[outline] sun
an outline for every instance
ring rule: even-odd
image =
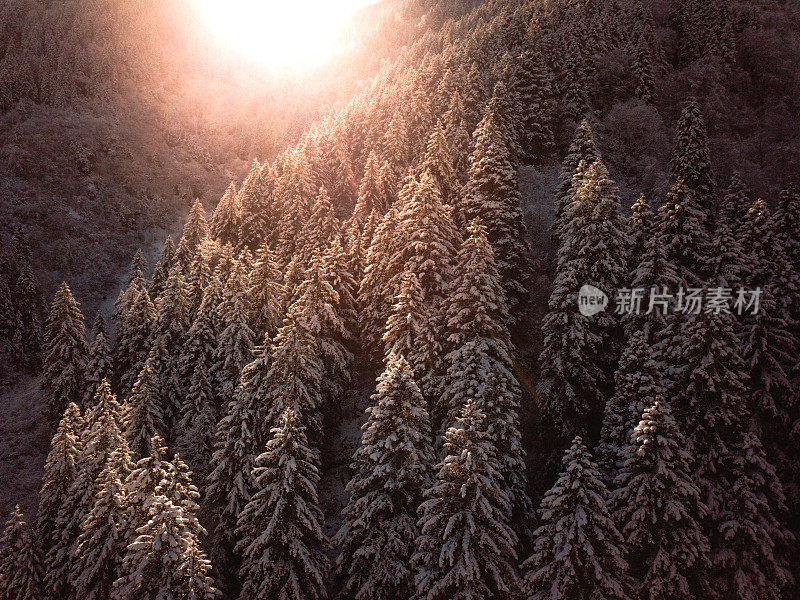
[[[222,44],[242,54],[248,59],[273,69],[298,71],[321,64],[338,50],[339,35],[344,22],[354,11],[376,0],[194,0],[210,29]]]

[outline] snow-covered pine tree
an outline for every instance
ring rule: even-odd
[[[217,318],[219,322],[220,333],[212,356],[208,375],[214,391],[214,398],[218,408],[223,409],[234,395],[237,383],[243,369],[252,359],[254,339],[254,334],[248,324],[248,316],[246,310],[246,295],[248,283],[243,266],[237,266],[226,283],[223,293],[222,301],[217,308]]]
[[[735,235],[747,253],[750,267],[748,278],[749,286],[765,288],[776,271],[776,252],[778,248],[773,243],[775,238],[771,223],[771,217],[768,205],[763,199],[758,199],[745,209],[744,214],[737,213],[738,222],[735,231]],[[740,207],[740,212],[745,207]]]
[[[328,597],[324,583],[328,566],[326,553],[328,542],[322,529],[324,517],[318,504],[317,487],[319,480],[319,454],[310,446],[300,419],[292,409],[286,409],[283,413],[264,451],[255,461],[255,493],[240,515],[237,529],[238,547],[244,557],[240,574],[245,581],[240,596],[241,600],[254,600],[262,598],[283,598],[287,600],[299,600]]]
[[[308,221],[302,233],[302,252],[309,257],[315,252],[320,253],[324,251],[339,232],[339,223],[334,214],[334,210],[328,190],[323,186],[317,195]]]
[[[313,351],[324,367],[324,375],[321,380],[323,393],[329,402],[338,397],[342,390],[342,385],[351,379],[349,370],[353,355],[343,345],[351,339],[351,333],[347,330],[343,317],[335,310],[340,298],[325,273],[322,258],[316,254],[311,257],[305,280],[299,286],[296,293],[296,299],[289,309],[290,314],[305,321],[304,326],[313,341]]]
[[[657,243],[662,247],[667,261],[675,265],[679,279],[684,288],[701,286],[710,270],[710,239],[702,224],[709,218],[699,206],[697,195],[686,187],[682,180],[678,180],[671,188],[663,204],[658,208],[653,226],[653,234],[657,239]]]
[[[233,182],[232,181],[219,201],[210,218],[208,223],[211,236],[222,244],[230,244],[234,246],[238,245],[242,229],[242,209],[240,197]]]
[[[425,155],[422,161],[421,168],[427,171],[432,177],[439,190],[443,203],[452,204],[459,190],[455,177],[451,157],[452,153],[448,145],[445,130],[441,121],[437,121],[436,125],[427,142]]]
[[[610,498],[615,520],[627,544],[630,560],[630,574],[638,583],[639,597],[648,600],[672,599],[687,600],[704,595],[709,566],[709,544],[701,525],[707,509],[700,499],[700,490],[693,481],[692,458],[667,402],[658,400],[644,411],[626,446],[620,453],[622,458],[620,470],[615,479],[617,487]]]
[[[90,600],[105,600],[110,597],[113,582],[117,577],[121,559],[127,542],[126,490],[123,483],[131,469],[128,445],[124,442],[112,450],[100,473],[96,482],[95,502],[81,525],[82,531],[77,541],[76,553],[71,566],[70,577],[75,589],[75,597]]]
[[[279,426],[285,410],[290,409],[306,430],[309,438],[315,445],[320,443],[322,434],[322,423],[320,411],[322,407],[321,379],[324,372],[324,366],[317,353],[317,347],[309,326],[309,319],[295,311],[291,311],[277,335],[271,353],[269,368],[265,382],[266,394],[262,397],[258,418],[260,434],[256,438],[263,446],[270,430]]]
[[[162,461],[161,448],[148,459],[141,460],[129,479],[129,487],[136,495],[137,517],[131,522],[134,527],[133,536],[121,558],[118,578],[113,585],[111,600],[209,600],[219,595],[207,573],[211,566],[200,546],[199,535],[206,533],[196,522],[194,515],[196,504],[182,502],[175,490],[178,475],[174,464]],[[152,447],[160,446],[160,440],[154,437]]]
[[[347,486],[350,498],[344,512],[344,521],[333,542],[341,549],[337,562],[337,572],[343,583],[343,596],[355,600],[390,600],[397,597],[410,598],[414,591],[414,575],[410,563],[418,533],[416,512],[422,500],[422,493],[431,484],[433,459],[431,428],[426,405],[407,361],[401,356],[391,353],[387,356],[385,369],[378,379],[377,388],[371,399],[374,404],[367,411],[368,417],[362,428],[361,443],[354,455],[351,469],[354,474]]]
[[[204,294],[194,318],[188,331],[178,359],[178,367],[182,382],[189,382],[195,370],[195,365],[201,360],[205,366],[212,363],[217,344],[219,318],[217,312],[216,293]],[[218,292],[219,288],[215,285],[213,289]]]
[[[509,598],[521,593],[521,580],[517,570],[516,535],[509,525],[511,501],[504,489],[499,462],[494,453],[494,445],[486,428],[486,417],[472,402],[468,402],[453,427],[449,428],[444,437],[445,458],[437,465],[437,480],[424,494],[425,500],[419,509],[417,549],[412,562],[417,570],[416,597],[427,600],[464,600],[472,598]]]
[[[456,223],[463,229],[475,218],[482,219],[495,254],[495,258],[502,280],[507,299],[512,306],[523,300],[526,294],[529,271],[527,256],[529,249],[520,207],[520,197],[515,170],[510,158],[509,143],[501,118],[491,103],[485,111],[484,116],[474,134],[475,148],[470,160],[469,179],[464,189],[463,198],[455,205],[454,216]]]
[[[528,597],[533,600],[556,599],[569,599],[578,597],[626,600],[630,599],[627,552],[623,536],[617,529],[611,517],[607,504],[608,492],[600,477],[597,467],[581,438],[576,436],[563,458],[564,468],[553,487],[545,494],[540,507],[540,525],[535,534],[533,553],[522,565],[528,589]]]
[[[150,517],[148,504],[155,493],[157,487],[169,476],[170,464],[164,458],[167,449],[160,435],[156,434],[147,443],[149,452],[137,461],[125,479],[125,486],[127,521],[127,543],[132,542],[136,536],[136,530],[147,522]]]
[[[751,432],[737,433],[739,438],[727,459],[731,461],[730,470],[737,475],[727,491],[726,505],[719,519],[712,551],[713,571],[712,598],[740,598],[744,600],[785,597],[794,583],[792,575],[787,566],[787,559],[796,540],[781,521],[786,513],[785,499],[781,485],[774,468],[767,459],[758,436]]]
[[[86,388],[83,405],[88,407],[99,389],[100,383],[105,379],[112,380],[113,374],[112,358],[108,340],[108,335],[102,313],[98,313],[94,328],[94,341],[89,349],[86,370]]]
[[[175,253],[173,266],[169,271],[171,277],[172,269],[175,265],[179,266],[179,273],[186,275],[188,272],[193,258],[197,252],[202,242],[208,238],[210,232],[209,227],[204,215],[205,211],[198,198],[191,207],[188,219],[183,229],[182,235]]]
[[[192,257],[189,271],[185,277],[186,290],[185,291],[187,320],[190,326],[196,316],[211,276],[211,272],[209,262],[203,252],[199,251]]]
[[[148,263],[141,248],[137,248],[128,270],[130,277],[127,284],[129,284],[138,277],[145,277],[148,272]]]
[[[125,433],[134,459],[148,455],[151,449],[149,446],[151,438],[156,434],[163,436],[165,432],[165,428],[163,412],[163,398],[161,392],[161,383],[154,367],[154,360],[151,356],[146,361],[133,387],[131,395],[126,403],[125,420]]]
[[[601,472],[609,486],[613,482],[623,456],[622,452],[629,444],[633,430],[641,419],[643,412],[657,401],[662,391],[661,377],[658,361],[654,354],[646,329],[632,331],[628,338],[615,375],[615,386],[613,395],[606,403],[600,435],[600,440],[595,452]]]
[[[274,187],[275,183],[270,164],[266,162],[262,165],[254,166],[250,173],[243,183],[240,190],[242,221],[242,227],[240,237],[240,243],[254,250],[267,241],[272,239],[277,221],[276,216],[276,204],[274,194]]]
[[[557,249],[561,243],[562,232],[566,228],[567,214],[567,206],[572,200],[576,186],[582,179],[583,171],[600,158],[600,154],[596,146],[591,126],[588,120],[584,119],[578,127],[574,138],[562,163],[560,174],[560,183],[556,195],[556,204],[554,220],[551,229],[551,245]]]
[[[321,258],[325,278],[336,293],[338,300],[333,306],[335,312],[342,321],[345,329],[349,334],[349,339],[352,343],[353,335],[356,331],[358,318],[357,313],[357,295],[358,285],[352,272],[347,252],[338,238],[333,240]]]
[[[129,297],[126,309],[119,312],[117,320],[117,337],[114,355],[114,369],[121,393],[126,395],[130,392],[147,357],[150,349],[150,340],[156,318],[156,310],[148,292],[133,283],[128,291]]]
[[[189,388],[185,396],[181,420],[178,427],[179,431],[179,446],[189,459],[190,466],[200,481],[204,479],[215,445],[216,412],[212,396],[212,389],[207,377],[207,369],[205,360],[200,356],[194,366],[194,370],[191,377]]]
[[[218,560],[216,568],[226,571],[238,569],[237,557],[233,556],[233,549],[237,539],[234,533],[240,512],[250,499],[253,486],[252,473],[256,444],[254,433],[258,425],[256,411],[251,390],[245,380],[237,388],[235,395],[225,408],[223,417],[217,425],[215,433],[215,450],[209,465],[210,473],[207,478],[206,492],[208,501],[218,524],[216,530],[226,548],[219,554],[227,557],[228,565]]]
[[[28,526],[17,504],[12,513],[0,538],[0,598],[11,600],[45,600],[43,583],[42,564],[37,538],[34,531]]]
[[[59,419],[70,402],[81,405],[86,387],[86,364],[88,353],[84,319],[79,306],[65,281],[56,293],[48,316],[44,339],[42,387],[46,394],[50,420]]]
[[[85,424],[79,408],[76,404],[70,403],[64,413],[53,438],[45,464],[42,485],[39,495],[38,530],[43,549],[50,549],[63,534],[57,527],[58,514],[61,506],[68,502],[70,487],[77,477],[83,444],[82,436]]]
[[[248,314],[248,321],[254,333],[254,339],[261,341],[266,337],[272,338],[280,325],[280,302],[284,295],[281,272],[279,270],[273,254],[268,244],[264,243],[257,249],[255,264],[249,278],[249,287],[246,294]]]
[[[638,41],[633,48],[633,62],[632,67],[635,87],[634,92],[635,97],[644,102],[652,103],[655,85],[655,69],[650,49],[647,41],[644,36],[640,36]]]
[[[128,446],[120,427],[123,418],[122,408],[111,391],[108,382],[103,381],[91,408],[86,417],[86,427],[81,436],[83,447],[79,458],[77,475],[70,487],[65,501],[59,508],[53,531],[61,531],[60,536],[49,550],[47,556],[46,584],[49,592],[60,598],[75,598],[76,582],[72,576],[76,571],[78,540],[83,531],[82,525],[95,506],[96,497],[100,490],[100,477],[113,452],[118,449],[124,449],[123,455],[117,457],[117,465],[122,471],[125,466],[124,461],[128,456]]]
[[[175,251],[175,246],[171,236],[167,236],[162,248],[160,256],[154,268],[150,286],[148,290],[151,298],[157,298],[161,293],[170,271],[174,263]]]
[[[612,375],[615,370],[621,346],[621,330],[618,319],[610,310],[588,317],[580,314],[576,300],[582,285],[593,285],[612,298],[627,276],[628,231],[619,211],[619,199],[616,188],[602,162],[598,160],[584,172],[582,180],[566,210],[555,280],[543,326],[545,337],[541,358],[542,373],[539,388],[548,409],[564,434],[584,433],[595,439],[605,405],[613,387]]]
[[[689,191],[696,193],[698,205],[706,218],[701,224],[705,227],[710,226],[710,220],[716,214],[715,187],[708,145],[708,137],[705,124],[696,98],[690,97],[683,106],[681,115],[676,125],[674,146],[670,163],[670,174],[673,181],[681,180]]]
[[[358,195],[353,213],[347,226],[363,228],[373,211],[377,211],[381,214],[385,213],[388,207],[384,205],[384,199],[379,177],[380,167],[379,158],[375,152],[371,151],[367,159],[359,188]]]
[[[526,161],[530,163],[545,159],[551,155],[555,148],[553,131],[554,115],[554,108],[552,82],[553,76],[540,54],[531,50],[527,50],[518,57],[519,64],[516,87],[520,96],[520,102],[523,109],[520,140]]]

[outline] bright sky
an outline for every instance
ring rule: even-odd
[[[298,71],[321,63],[336,51],[337,38],[342,24],[354,11],[376,1],[374,0],[192,0],[197,3],[212,30],[223,44],[270,68]]]

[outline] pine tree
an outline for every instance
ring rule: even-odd
[[[511,502],[503,487],[499,464],[490,435],[486,429],[486,416],[469,401],[454,425],[446,432],[444,440],[445,457],[437,466],[437,481],[424,493],[425,500],[419,509],[417,549],[413,561],[417,569],[417,597],[428,600],[445,599],[463,600],[471,598],[514,597],[521,590],[521,581],[516,567],[517,559],[515,548],[518,539],[509,525]]]
[[[696,194],[687,188],[679,179],[672,187],[663,204],[658,210],[653,227],[654,235],[658,238],[657,242],[664,250],[666,260],[675,266],[679,280],[684,288],[701,286],[710,270],[710,241],[703,225],[707,217],[700,208]]]
[[[320,411],[322,407],[321,382],[324,366],[317,353],[317,346],[308,325],[308,320],[293,310],[279,331],[273,346],[269,367],[264,384],[267,389],[262,401],[263,408],[258,419],[261,427],[265,427],[257,438],[263,445],[269,431],[279,425],[285,410],[290,409],[303,426],[314,444],[321,442],[322,428]]]
[[[126,308],[120,311],[117,317],[117,343],[114,356],[114,368],[121,393],[126,394],[130,392],[147,357],[150,349],[150,340],[156,319],[156,310],[148,292],[133,283],[128,291],[129,301]]]
[[[240,243],[254,250],[267,241],[272,239],[277,221],[276,214],[277,205],[274,195],[275,183],[270,164],[266,162],[262,165],[254,166],[251,172],[245,180],[240,191],[241,200],[242,228],[240,236]]]
[[[353,333],[356,331],[358,318],[357,313],[357,298],[358,285],[352,271],[347,252],[343,247],[339,239],[334,239],[322,257],[322,265],[325,278],[335,292],[339,299],[332,305],[335,312],[341,320],[345,330],[348,334],[348,341],[352,342]]]
[[[554,114],[552,80],[552,75],[541,55],[528,49],[520,55],[516,86],[519,93],[522,110],[521,137],[521,144],[528,162],[534,162],[550,156],[554,150],[554,137],[553,130]]]
[[[125,548],[127,536],[126,509],[126,495],[123,482],[130,471],[130,458],[127,446],[124,442],[121,446],[114,448],[111,452],[98,477],[94,505],[81,524],[82,532],[77,541],[76,553],[70,576],[74,586],[76,597],[91,600],[104,600],[110,597],[113,582],[117,577],[120,560]]]
[[[314,255],[304,280],[297,289],[296,299],[289,310],[289,314],[305,321],[305,326],[313,342],[313,351],[324,366],[323,391],[329,399],[336,398],[341,392],[341,384],[348,381],[350,377],[349,368],[352,357],[351,353],[344,347],[343,343],[350,340],[350,333],[346,328],[344,320],[335,308],[340,299],[324,271],[324,265],[319,255]]]
[[[578,127],[573,141],[563,161],[560,176],[560,184],[556,194],[556,200],[555,215],[551,231],[551,244],[556,248],[560,247],[563,231],[567,225],[567,206],[572,200],[576,186],[582,180],[583,172],[601,156],[595,144],[593,132],[588,120],[583,120]]]
[[[714,197],[715,188],[708,146],[708,138],[705,126],[697,100],[693,97],[688,99],[684,106],[680,117],[676,125],[675,140],[670,165],[670,174],[673,181],[682,180],[688,190],[696,193],[700,208],[709,218],[714,214],[716,209]],[[707,225],[704,220],[702,225]]]
[[[216,411],[213,403],[211,386],[206,375],[206,363],[201,357],[196,363],[191,377],[188,391],[185,397],[181,421],[179,425],[180,437],[180,446],[185,455],[189,457],[190,464],[199,481],[203,479],[215,447],[215,428],[217,420],[215,415]]]
[[[468,182],[465,187],[464,196],[455,208],[455,221],[463,228],[475,218],[481,218],[487,230],[488,237],[494,249],[496,260],[508,301],[513,305],[521,301],[525,295],[529,268],[526,256],[529,250],[520,207],[520,196],[514,169],[510,159],[509,140],[503,130],[504,125],[490,103],[482,120],[474,134],[475,148],[471,158]]]
[[[539,512],[541,524],[536,531],[532,555],[522,565],[528,587],[528,597],[532,599],[568,599],[580,597],[603,599],[629,599],[628,567],[624,539],[613,523],[607,505],[607,490],[601,480],[598,470],[581,438],[576,436],[563,458],[564,468],[553,487],[544,495]]]
[[[196,316],[198,311],[211,276],[210,266],[207,259],[202,252],[198,251],[192,258],[189,270],[184,279],[185,287],[186,308],[187,320],[191,323]]]
[[[0,598],[12,600],[41,600],[45,599],[42,582],[42,563],[35,534],[25,522],[18,504],[13,511],[0,539]]]
[[[157,434],[163,436],[165,432],[165,428],[163,412],[163,399],[160,381],[154,367],[154,358],[152,354],[146,361],[133,387],[131,395],[126,404],[125,425],[125,431],[132,455],[136,458],[149,455],[151,449],[149,445],[152,437]]]
[[[130,265],[128,271],[130,275],[129,284],[141,274],[141,277],[145,277],[148,272],[148,264],[141,248],[138,248]]]
[[[239,239],[242,229],[242,208],[239,193],[238,195],[236,190],[235,185],[232,181],[214,210],[208,223],[211,236],[222,244],[230,244],[235,246],[239,243]]]
[[[162,249],[159,259],[154,268],[149,293],[151,298],[157,298],[161,293],[170,271],[174,265],[175,246],[171,236],[167,236]]]
[[[263,340],[265,336],[272,338],[280,325],[280,302],[285,293],[282,284],[282,276],[269,246],[264,242],[256,252],[256,261],[253,270],[250,274],[249,285],[247,292],[247,305],[249,309],[249,322],[254,333],[254,339]]]
[[[659,364],[649,341],[646,330],[633,330],[628,338],[626,347],[622,354],[615,376],[615,392],[606,404],[600,436],[600,441],[595,451],[601,471],[608,483],[612,482],[619,467],[619,461],[623,459],[622,450],[627,447],[634,429],[641,419],[642,413],[656,402],[661,393],[661,376],[659,372]]]
[[[237,387],[237,392],[225,408],[224,416],[217,425],[215,433],[215,450],[210,463],[210,473],[207,478],[207,498],[218,523],[217,531],[228,548],[232,549],[236,541],[234,533],[239,514],[250,499],[253,487],[252,472],[256,442],[254,431],[258,425],[256,419],[256,408],[252,403],[253,399],[244,382]]]
[[[178,360],[178,364],[181,380],[186,382],[190,381],[195,369],[195,365],[202,361],[205,366],[212,363],[216,351],[220,318],[217,313],[219,289],[215,283],[210,294],[205,294],[188,331]]]
[[[113,370],[111,355],[105,323],[101,313],[98,313],[94,329],[94,341],[89,349],[86,370],[86,388],[83,405],[88,407],[99,389],[100,383],[105,379],[112,380]]]
[[[223,290],[223,299],[217,309],[217,316],[221,332],[217,340],[209,371],[209,379],[213,386],[215,398],[219,408],[226,406],[233,396],[237,382],[245,366],[252,359],[254,334],[249,325],[245,306],[247,281],[242,267],[236,267]]]
[[[610,375],[615,370],[621,346],[621,333],[618,320],[609,310],[589,317],[580,314],[576,300],[580,287],[590,284],[612,297],[626,277],[627,265],[628,233],[619,211],[619,200],[616,189],[601,161],[597,161],[584,172],[582,180],[565,212],[565,226],[561,234],[557,271],[543,328],[545,336],[544,347],[541,355],[542,375],[539,389],[552,416],[559,421],[564,434],[569,435],[577,432],[596,436],[596,428],[589,424],[599,424],[603,409],[612,389]]]
[[[421,168],[430,174],[438,188],[443,202],[447,204],[452,204],[458,191],[454,170],[451,160],[451,151],[448,145],[445,130],[440,120],[436,125],[427,142],[425,155],[422,161]]]
[[[52,420],[59,418],[68,404],[72,402],[81,405],[86,386],[86,364],[88,352],[84,320],[79,306],[66,283],[62,283],[54,298],[47,322],[43,352],[43,373],[42,386],[47,395],[49,415]]]
[[[310,257],[314,252],[321,253],[327,248],[333,238],[337,236],[339,224],[334,214],[334,209],[328,192],[324,186],[320,189],[316,198],[307,224],[303,231],[302,240],[303,252]]]
[[[700,491],[693,480],[692,459],[686,447],[686,441],[679,429],[667,402],[657,401],[645,410],[626,447],[620,454],[623,458],[620,471],[616,478],[616,489],[611,498],[615,520],[628,546],[632,577],[640,583],[639,595],[649,600],[668,598],[688,600],[703,594],[709,566],[709,544],[701,525],[707,510],[700,498]]]
[[[785,500],[781,484],[773,467],[767,459],[757,434],[746,432],[741,434],[728,459],[732,462],[731,469],[737,475],[729,490],[725,508],[719,519],[716,533],[719,538],[713,549],[714,598],[741,598],[747,600],[783,597],[793,584],[793,578],[785,563],[795,539],[779,520],[786,512]]]
[[[83,442],[81,438],[85,424],[77,404],[70,403],[64,413],[53,438],[45,464],[42,486],[39,493],[38,530],[43,548],[51,548],[62,533],[56,526],[60,507],[66,503],[69,497],[70,487],[77,477]]]
[[[305,430],[295,412],[287,408],[280,420],[280,425],[272,430],[272,439],[267,443],[265,451],[255,460],[255,493],[240,515],[237,529],[238,547],[244,558],[241,574],[245,582],[239,598],[246,600],[272,597],[298,600],[327,597],[324,582],[329,561],[325,554],[328,544],[322,529],[324,518],[319,506],[316,488],[319,481],[319,454],[309,446]]]
[[[378,155],[372,150],[367,159],[362,177],[354,210],[349,222],[351,226],[363,227],[374,210],[382,215],[389,208],[384,203],[384,198],[380,180],[380,165]]]
[[[169,272],[171,277],[172,268],[176,265],[179,265],[179,272],[183,274],[187,274],[193,257],[195,256],[201,243],[208,238],[210,231],[204,215],[204,209],[198,198],[196,199],[190,211],[188,219],[183,229],[183,233],[174,256],[174,263]]]
[[[377,388],[371,399],[374,405],[367,409],[367,421],[362,427],[361,443],[354,455],[351,469],[355,473],[346,487],[351,496],[344,512],[344,521],[333,542],[342,549],[336,564],[346,597],[356,600],[386,600],[411,597],[414,590],[414,576],[410,563],[417,535],[416,512],[422,500],[422,493],[431,481],[433,457],[430,423],[425,403],[408,363],[403,357],[390,353],[386,360],[386,368],[378,379]]]
[[[635,88],[634,93],[635,97],[647,103],[652,103],[655,85],[655,75],[653,62],[648,43],[642,35],[633,49],[633,71]]]
[[[124,483],[126,499],[127,539],[126,545],[135,540],[136,530],[147,523],[150,517],[149,510],[149,504],[157,489],[169,476],[170,468],[169,462],[165,460],[166,448],[160,435],[156,434],[147,442],[148,453],[138,460],[127,476]]]
[[[219,595],[207,573],[211,566],[200,546],[199,536],[206,533],[194,517],[197,506],[194,500],[199,494],[189,481],[189,477],[178,457],[166,469],[162,468],[160,453],[156,452],[148,464],[143,464],[141,474],[148,488],[154,486],[142,500],[139,511],[145,522],[136,527],[134,536],[121,561],[119,578],[115,581],[111,600],[155,600],[212,599]],[[161,442],[155,438],[152,445],[156,447]],[[155,472],[162,478],[158,481],[152,476]],[[140,488],[136,490],[141,494],[144,490]]]

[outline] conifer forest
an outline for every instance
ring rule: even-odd
[[[794,0],[356,0],[288,2],[194,0],[4,0],[0,2],[0,600],[800,600],[800,5]]]

